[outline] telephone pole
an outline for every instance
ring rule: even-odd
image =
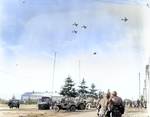
[[[82,60],[78,60],[79,62],[79,84],[80,82],[80,61]]]
[[[56,53],[58,52],[54,51],[55,52],[54,61],[53,71],[53,75],[52,86],[52,97],[53,95],[53,91],[54,79],[55,67],[56,57]]]
[[[139,74],[139,101],[140,99],[140,72]]]

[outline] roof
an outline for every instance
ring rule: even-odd
[[[25,93],[20,96],[29,96],[35,92],[25,92]]]
[[[51,97],[53,95],[54,96],[58,96],[56,97],[61,96],[59,97],[63,96],[57,93],[47,92],[26,92],[22,95],[20,96],[29,96],[36,97],[43,96],[47,96]]]
[[[45,92],[36,92],[32,94],[31,93],[31,97],[40,97],[44,96],[51,97],[51,93]]]

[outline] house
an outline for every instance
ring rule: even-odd
[[[24,101],[29,99],[30,95],[34,93],[35,92],[26,92],[22,95],[21,96],[21,101]]]
[[[64,97],[61,95],[60,96],[57,92],[51,93],[53,92],[46,92],[48,91],[44,92],[36,92],[32,91],[34,92],[25,92],[25,93],[21,95],[21,101],[25,101],[29,99],[30,98],[32,100],[37,100],[43,96],[44,96],[53,97],[51,98],[55,101],[56,100],[60,100]]]

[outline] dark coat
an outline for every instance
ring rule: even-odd
[[[122,112],[121,114],[119,107],[121,104],[124,108],[124,104],[121,97],[115,96],[110,100],[113,105],[112,112],[112,117],[121,117],[122,116]]]

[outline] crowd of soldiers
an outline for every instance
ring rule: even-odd
[[[130,107],[136,107],[147,108],[147,104],[146,101],[142,101],[138,100],[136,101],[127,101],[129,102],[124,101],[125,106]]]

